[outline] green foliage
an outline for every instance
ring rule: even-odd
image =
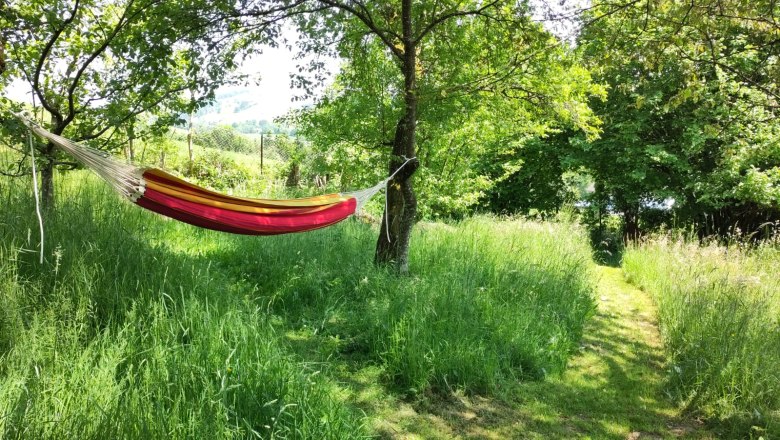
[[[35,118],[52,132],[106,151],[118,150],[134,140],[160,136],[185,113],[191,112],[213,98],[215,89],[230,80],[230,74],[236,66],[236,54],[242,46],[232,37],[240,27],[224,2],[187,3],[135,0],[54,2],[46,0],[13,1],[3,3],[0,27],[5,30],[2,41],[14,58],[1,82],[17,81],[32,92]],[[50,208],[54,201],[53,171],[55,167],[65,171],[79,167],[50,142],[36,142],[41,173],[43,205]],[[20,126],[3,118],[0,125],[20,141],[24,133]],[[0,103],[19,111],[28,103],[15,103],[3,96]],[[24,154],[19,154],[18,162],[24,161]]]
[[[137,145],[136,163],[142,166],[160,167],[161,154],[165,157],[164,169],[199,185],[215,190],[228,193],[240,193],[251,197],[270,196],[282,196],[279,192],[282,185],[278,180],[283,177],[284,165],[278,159],[278,154],[272,144],[269,152],[274,159],[266,157],[262,174],[259,169],[260,161],[259,154],[248,155],[221,149],[202,147],[197,144],[193,145],[193,162],[190,163],[186,137],[172,130],[164,136],[143,141]],[[252,141],[242,137],[242,142],[252,142]]]
[[[71,4],[42,1],[12,2],[4,7],[2,26],[8,30],[5,37],[15,60],[8,72],[9,78],[28,81],[35,90],[39,104],[52,114],[54,129],[61,130],[73,123],[70,137],[92,139],[112,128],[117,128],[133,121],[134,117],[143,112],[150,112],[158,116],[158,126],[170,123],[176,112],[195,104],[182,96],[181,92],[188,89],[208,97],[223,80],[222,75],[215,75],[215,65],[228,72],[233,64],[232,54],[224,44],[216,44],[222,50],[200,51],[200,44],[206,44],[207,17],[173,4],[146,1],[114,2],[106,3],[86,0]]]
[[[776,269],[780,261],[777,245],[767,244],[756,249],[744,248],[738,245],[727,248],[712,245],[702,246],[662,236],[641,246],[628,249],[623,258],[624,270],[630,280],[650,292],[656,300],[661,329],[668,356],[668,388],[671,396],[686,407],[722,424],[723,434],[729,438],[746,435],[751,424],[765,428],[768,439],[780,433],[780,351],[780,293],[778,289]]]
[[[561,150],[561,141],[549,142],[544,139],[535,137],[527,140],[514,149],[508,150],[496,157],[485,157],[482,164],[495,183],[482,200],[483,206],[492,212],[522,214],[540,213],[545,216],[554,215],[565,205],[571,205],[575,202],[584,199],[584,191],[579,191],[574,182],[581,176],[568,172],[568,166],[563,159],[565,155]]]
[[[577,52],[596,80],[609,86],[607,101],[593,100],[590,105],[604,123],[598,139],[569,131],[524,142],[521,147],[498,156],[499,161],[485,160],[484,165],[498,180],[485,199],[489,209],[502,211],[516,205],[519,212],[556,210],[566,199],[560,195],[567,187],[563,178],[566,173],[585,173],[595,180],[595,191],[579,201],[591,203],[585,219],[595,229],[594,219],[614,212],[621,216],[623,233],[628,238],[657,227],[693,225],[701,234],[727,234],[737,227],[750,233],[779,218],[780,158],[778,146],[777,82],[772,79],[777,69],[778,45],[771,44],[778,26],[762,19],[778,13],[775,3],[761,1],[747,8],[743,2],[699,0],[688,2],[596,2],[586,15],[589,20],[578,39]],[[672,202],[672,209],[657,209]]]
[[[237,132],[245,134],[258,134],[262,133],[281,134],[285,133],[290,134],[290,129],[281,125],[270,122],[266,120],[247,120],[232,123],[231,125]]]
[[[470,212],[497,177],[486,172],[483,162],[501,168],[495,159],[520,148],[528,137],[545,135],[567,127],[583,131],[589,139],[597,134],[599,122],[585,102],[590,98],[604,95],[604,89],[593,82],[588,71],[578,65],[571,52],[538,24],[531,21],[526,9],[495,6],[493,13],[514,25],[501,26],[478,15],[442,22],[430,36],[419,42],[416,95],[419,105],[417,120],[418,157],[422,165],[415,178],[419,196],[419,218],[460,217]],[[293,118],[303,135],[311,141],[315,149],[326,155],[329,170],[354,186],[360,186],[386,174],[385,166],[398,132],[397,122],[406,109],[403,92],[404,79],[393,56],[378,38],[348,32],[336,48],[338,55],[347,60],[332,86],[314,108],[299,113]],[[432,3],[419,5],[417,18],[424,20],[437,12]],[[347,32],[359,25],[353,20],[333,17]],[[393,5],[377,6],[379,15],[394,9]],[[397,25],[389,15],[381,15],[390,27]],[[313,31],[316,38],[327,33]],[[466,9],[476,5],[457,5]]]
[[[605,195],[614,209],[624,214],[626,225],[640,223],[647,206],[673,198],[677,225],[694,224],[704,233],[726,233],[737,224],[751,231],[763,223],[780,218],[779,180],[780,156],[777,140],[780,126],[777,122],[777,82],[772,79],[777,69],[778,45],[768,43],[776,38],[777,24],[763,23],[763,17],[777,15],[777,5],[771,2],[752,2],[748,8],[744,2],[699,0],[685,3],[667,1],[629,5],[616,9],[611,3],[598,4],[590,13],[599,19],[585,29],[579,40],[584,59],[599,80],[609,84],[610,92],[607,102],[594,104],[595,111],[605,122],[600,139],[595,141],[573,140],[566,158],[578,167],[585,167],[602,186]]]
[[[226,190],[244,186],[252,177],[252,170],[221,154],[216,151],[211,151],[197,156],[193,163],[190,176],[194,177],[199,184],[219,190]]]

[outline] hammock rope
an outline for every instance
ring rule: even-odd
[[[232,233],[252,235],[270,235],[308,231],[332,225],[354,214],[364,207],[368,200],[387,186],[400,170],[415,158],[408,158],[392,175],[371,187],[351,192],[330,194],[305,198],[280,200],[247,198],[224,195],[187,182],[161,170],[153,168],[142,168],[114,159],[110,154],[83,145],[48,131],[33,121],[20,114],[13,113],[32,132],[64,150],[97,174],[125,198],[142,207],[168,217],[200,227]]]

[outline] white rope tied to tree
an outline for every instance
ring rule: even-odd
[[[36,211],[39,223],[40,231],[40,264],[43,264],[44,258],[44,227],[43,220],[40,208],[37,179],[37,174],[34,150],[34,144],[31,129],[28,133],[28,139],[30,150],[32,169],[32,176],[33,190],[36,206]]]
[[[389,207],[388,203],[389,183],[408,163],[416,159],[416,157],[408,158],[404,157],[406,161],[387,178],[370,188],[342,194],[355,197],[357,204],[355,211],[355,213],[363,209],[364,205],[376,194],[383,189],[385,189],[385,208],[384,212],[387,241],[391,242],[389,231]]]

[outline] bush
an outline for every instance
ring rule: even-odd
[[[207,150],[202,154],[197,155],[193,162],[191,174],[198,184],[218,190],[224,191],[245,185],[252,178],[254,173],[247,167],[240,165],[234,160],[214,150],[210,151]]]
[[[233,128],[229,126],[217,126],[202,133],[197,136],[196,142],[205,147],[236,152],[249,153],[255,152],[256,148],[252,141],[239,133]]]

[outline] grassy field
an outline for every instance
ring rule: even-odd
[[[774,243],[767,243],[757,248],[734,245],[727,247],[713,245],[703,246],[662,236],[637,248],[629,249],[624,256],[624,270],[630,280],[652,294],[658,306],[660,326],[667,355],[667,389],[671,396],[688,410],[714,421],[725,439],[747,434],[751,437],[780,438],[780,288],[777,271],[780,266],[780,248]]]
[[[352,219],[334,227],[309,233],[274,237],[242,237],[202,230],[149,213],[124,202],[85,170],[58,178],[57,209],[46,214],[45,264],[38,264],[38,236],[29,178],[0,180],[0,438],[470,438],[590,438],[595,439],[692,438],[778,438],[779,289],[774,269],[780,260],[776,244],[755,249],[704,247],[661,239],[626,251],[623,273],[649,295],[625,283],[617,269],[594,265],[585,232],[572,224],[478,217],[455,223],[420,223],[415,230],[411,258],[413,276],[398,277],[371,265],[377,227]],[[285,188],[270,175],[250,178],[264,183],[234,190],[253,195],[281,195]]]
[[[0,438],[355,438],[376,435],[395,436],[392,424],[409,404],[421,408],[457,396],[483,396],[491,402],[517,402],[517,380],[544,383],[559,380],[573,354],[578,353],[585,324],[594,311],[594,281],[589,249],[581,231],[571,225],[477,218],[454,224],[421,224],[416,230],[411,258],[413,277],[397,277],[371,265],[376,228],[351,219],[338,226],[305,234],[275,237],[241,237],[201,230],[153,215],[122,201],[85,172],[76,172],[60,183],[56,210],[46,214],[46,263],[37,263],[37,227],[27,181],[0,180],[0,303]],[[443,432],[426,417],[414,428],[419,435]]]

